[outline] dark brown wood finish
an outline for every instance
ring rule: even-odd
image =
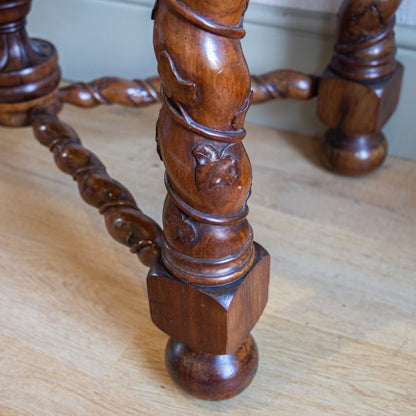
[[[258,76],[250,77],[239,40],[245,35],[241,24],[249,0],[157,0],[154,9],[154,44],[160,77],[130,81],[117,78],[102,78],[87,84],[81,83],[58,90],[60,74],[55,48],[48,42],[29,39],[25,29],[25,18],[30,9],[31,0],[0,0],[0,124],[14,126],[32,124],[36,138],[51,150],[59,168],[77,181],[82,198],[104,215],[107,228],[114,239],[130,248],[150,270],[147,280],[151,316],[155,324],[171,337],[166,350],[168,372],[180,387],[197,397],[212,400],[227,399],[241,392],[251,382],[257,369],[258,352],[250,332],[260,317],[267,302],[270,262],[268,253],[253,240],[253,234],[247,219],[252,172],[250,162],[242,143],[245,136],[244,121],[251,102],[263,102],[273,98],[310,99],[319,91],[318,114],[330,127],[323,148],[324,163],[336,172],[355,175],[369,172],[381,164],[386,152],[386,142],[380,130],[397,105],[403,68],[395,59],[394,14],[401,1],[345,0],[340,11],[335,56],[322,79],[288,70],[281,70]],[[101,161],[90,151],[83,147],[75,131],[56,117],[62,102],[86,107],[113,103],[137,107],[159,102],[163,101],[157,126],[158,152],[165,165],[167,195],[163,211],[164,230],[140,211],[133,197],[125,187],[110,177]]]
[[[78,183],[79,191],[84,201],[97,208],[104,217],[107,230],[114,239],[120,243],[130,247],[132,253],[135,253],[144,264],[150,267],[157,258],[160,252],[162,232],[159,226],[139,209],[133,197],[125,187],[110,177],[101,161],[90,151],[84,147],[75,131],[68,125],[59,120],[55,113],[45,107],[35,107],[29,113],[28,120],[32,124],[35,136],[41,144],[48,147],[53,154],[57,165],[61,171],[72,176]]]
[[[403,71],[403,66],[395,60],[396,49],[394,35],[395,13],[400,4],[400,0],[344,0],[339,11],[337,37],[334,56],[320,83],[318,98],[318,117],[329,126],[322,149],[323,162],[328,168],[338,173],[350,175],[361,175],[371,172],[383,162],[387,152],[387,143],[381,129],[393,113],[398,102]]]
[[[163,103],[158,122],[157,134],[158,150],[166,168],[166,186],[168,191],[163,212],[164,226],[164,237],[161,262],[154,264],[148,278],[148,288],[152,318],[157,326],[177,341],[168,345],[166,359],[173,378],[190,393],[214,400],[219,400],[237,395],[254,377],[257,361],[251,358],[249,366],[245,363],[253,353],[241,354],[236,352],[246,350],[242,345],[264,309],[267,299],[269,272],[269,256],[260,246],[254,245],[252,231],[247,219],[247,202],[251,186],[251,165],[242,143],[245,136],[244,120],[252,98],[249,73],[239,41],[244,35],[242,17],[247,5],[247,0],[197,1],[160,0],[156,3],[153,14],[155,20],[154,45],[162,86]],[[239,369],[230,378],[222,367],[230,354],[238,361],[234,367]],[[183,365],[189,358],[196,362]],[[223,386],[219,391],[215,385]]]
[[[40,104],[47,106],[55,111],[59,110],[59,104],[54,98],[60,79],[60,70],[58,66],[57,53],[53,45],[45,41],[36,39],[29,39],[25,28],[26,18],[31,6],[31,0],[22,0],[6,1],[2,0],[0,4],[0,125],[19,126],[28,124],[26,116],[29,109]]]
[[[147,266],[153,264],[148,280],[152,317],[159,326],[185,346],[184,354],[168,355],[172,377],[180,382],[186,374],[193,377],[188,389],[200,397],[222,399],[236,395],[253,379],[257,366],[257,350],[249,333],[261,314],[267,301],[269,273],[269,257],[265,250],[253,242],[252,231],[247,221],[247,201],[251,185],[251,165],[241,142],[245,135],[244,120],[252,95],[248,70],[241,50],[240,39],[244,34],[241,24],[246,1],[232,2],[218,8],[208,4],[194,10],[193,5],[169,0],[155,5],[155,47],[163,85],[162,94],[164,100],[158,124],[158,147],[167,169],[166,182],[168,193],[164,210],[164,238],[157,224],[139,210],[132,196],[122,185],[110,178],[100,160],[91,152],[83,147],[75,131],[56,117],[59,107],[58,100],[65,96],[70,100],[86,106],[112,101],[126,105],[133,101],[131,96],[144,89],[157,100],[150,83],[130,85],[119,79],[101,80],[92,86],[83,84],[56,94],[56,85],[40,83],[38,89],[31,84],[32,79],[20,78],[8,72],[7,62],[13,62],[3,46],[2,76],[9,82],[19,78],[24,92],[27,85],[34,95],[9,94],[13,105],[24,103],[17,123],[14,115],[11,123],[9,109],[1,108],[10,124],[32,124],[36,138],[51,150],[59,168],[77,181],[82,198],[104,214],[108,231],[118,241],[130,247]],[[23,31],[20,38],[16,35],[15,49],[29,50],[26,44],[33,45],[24,31],[24,20],[19,25],[11,20],[23,18],[30,9],[30,1],[15,2],[9,1],[2,5],[12,27]],[[211,377],[202,379],[190,367],[176,372],[175,365],[188,356],[195,357],[196,363],[211,369]],[[14,67],[30,73],[45,63],[32,58]],[[46,66],[59,76],[56,53],[51,58],[45,52]],[[236,373],[231,377],[226,376],[226,361],[233,360]],[[202,41],[207,43],[202,55],[196,48]],[[83,96],[82,88],[90,89],[90,97]],[[184,30],[180,39],[172,28]],[[214,390],[213,383],[223,387]]]
[[[241,345],[235,353],[222,355],[196,353],[185,344],[176,340],[170,339],[166,348],[166,365],[171,378],[184,390],[195,397],[206,400],[223,400],[228,399],[243,391],[252,381],[256,373],[258,365],[258,351],[254,338],[250,335]],[[211,383],[206,383],[208,378]]]
[[[269,256],[263,248],[255,243],[256,249],[256,257],[252,269],[242,278],[231,284],[216,286],[186,284],[170,274],[159,260],[152,266],[148,279],[148,287],[151,315],[154,323],[171,337],[166,348],[165,357],[169,373],[174,381],[187,392],[199,398],[214,400],[223,400],[237,395],[249,385],[256,373],[258,362],[258,354],[254,341],[249,334],[261,315],[267,301],[270,264]]]
[[[161,102],[162,98],[160,90],[160,78],[155,76],[144,80],[137,79],[130,80],[114,77],[105,77],[94,80],[88,83],[81,82],[64,87],[59,90],[57,95],[59,102],[86,108],[91,108],[101,105],[117,104],[130,107],[142,107]],[[262,103],[274,99],[283,99],[290,98],[302,100],[310,99],[317,95],[319,77],[289,70],[277,70],[261,75],[251,75],[251,85],[253,92],[253,104]]]
[[[101,105],[117,104],[130,107],[142,107],[156,103],[160,103],[162,101],[160,93],[160,81],[159,77],[154,77],[143,80],[136,79],[134,80],[129,80],[116,77],[104,77],[92,81],[88,83],[80,82],[61,88],[58,92],[57,98],[62,103],[66,103],[85,108],[92,108]]]
[[[167,272],[162,262],[158,260],[151,268],[148,279],[148,289],[151,315],[154,323],[161,329],[172,337],[185,343],[194,351],[219,355],[236,351],[258,320],[267,301],[269,277],[269,255],[262,247],[254,242],[256,255],[252,269],[242,278],[232,284],[218,285],[200,285],[186,284],[180,279]]]
[[[154,11],[155,24],[154,41],[164,98],[158,124],[157,137],[160,155],[166,166],[166,185],[168,193],[164,209],[164,233],[163,262],[171,273],[190,283],[199,284],[224,284],[237,279],[245,274],[253,264],[254,254],[251,229],[246,218],[248,212],[246,203],[251,185],[251,166],[242,144],[245,133],[243,126],[245,116],[250,104],[251,96],[249,73],[241,50],[240,39],[244,34],[240,20],[247,1],[212,2],[194,3],[168,0],[158,2]]]
[[[79,138],[72,128],[59,120],[56,114],[61,106],[57,96],[60,79],[60,71],[55,47],[46,41],[29,39],[25,28],[26,18],[31,6],[31,0],[5,0],[0,2],[0,124],[11,126],[33,125],[35,135],[39,141],[53,152],[58,167],[64,172],[71,175],[77,181],[82,198],[88,203],[99,209],[104,216],[107,229],[114,239],[130,248],[144,264],[150,267],[159,255],[161,250],[162,232],[159,226],[152,220],[141,212],[132,196],[126,188],[108,175],[104,166],[94,154],[83,147]]]
[[[251,86],[253,90],[253,104],[263,103],[273,99],[286,99],[309,100],[317,95],[319,83],[319,77],[302,73],[297,71],[289,70],[276,70],[260,75],[251,75]]]

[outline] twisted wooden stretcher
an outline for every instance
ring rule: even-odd
[[[73,177],[85,202],[97,208],[104,217],[107,229],[115,240],[129,247],[150,270],[147,280],[151,316],[155,324],[170,336],[166,351],[166,364],[171,377],[184,389],[199,398],[214,400],[226,399],[240,393],[253,380],[258,364],[257,346],[250,333],[268,301],[269,256],[265,249],[253,241],[253,234],[247,218],[252,173],[249,159],[243,145],[245,135],[244,120],[251,103],[288,98],[306,100],[318,95],[318,115],[329,127],[322,146],[323,163],[331,170],[350,175],[361,175],[377,169],[386,155],[387,145],[381,129],[396,108],[399,97],[403,66],[395,60],[394,15],[401,1],[344,0],[340,10],[334,58],[321,78],[289,70],[278,70],[259,76],[250,76],[239,41],[244,36],[243,17],[248,0],[157,0],[153,11],[154,27],[154,44],[160,76],[142,80],[127,80],[109,77],[59,88],[61,76],[56,50],[49,42],[29,38],[25,29],[25,22],[32,0],[2,0],[0,4],[0,124],[7,126],[31,126],[38,141],[52,152],[59,169]],[[157,150],[166,167],[165,181],[167,192],[163,213],[163,229],[141,211],[129,191],[107,174],[104,164],[89,150],[83,147],[77,133],[56,116],[64,103],[88,108],[107,103],[140,108],[155,103],[162,105],[157,127]]]

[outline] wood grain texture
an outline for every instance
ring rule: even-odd
[[[91,108],[101,105],[117,104],[129,107],[142,107],[162,102],[159,77],[155,76],[150,78],[129,80],[116,77],[103,77],[87,83],[79,82],[59,89],[57,97],[60,102],[86,108]],[[301,73],[297,71],[285,70],[276,70],[265,74],[251,76],[251,87],[253,91],[253,104],[266,102],[273,99],[283,99],[292,98],[302,100],[313,98],[317,93],[319,78],[314,76]]]
[[[235,353],[246,339],[264,311],[268,297],[270,258],[267,251],[254,242],[255,254],[254,264],[249,273],[233,284],[216,286],[199,286],[187,284],[170,274],[163,265],[161,261],[157,261],[151,268],[147,279],[147,283],[151,317],[156,326],[174,339],[184,343],[195,352],[219,355]],[[227,395],[225,391],[220,396]]]
[[[125,186],[109,176],[104,165],[94,153],[82,146],[81,141],[74,129],[59,119],[54,112],[43,106],[39,106],[30,110],[28,120],[32,125],[34,134],[39,143],[49,148],[53,155],[58,168],[63,172],[72,176],[77,183],[80,194],[84,201],[98,209],[100,214],[104,216],[106,226],[109,233],[116,241],[129,247],[131,252],[136,254],[142,263],[150,267],[160,255],[162,239],[162,230],[156,222],[144,214],[138,207],[134,198]]]
[[[185,391],[195,397],[206,400],[226,400],[231,398],[244,391],[253,380],[258,368],[258,350],[254,339],[251,335],[231,354],[219,355],[203,353],[196,353],[186,344],[170,338],[166,348],[165,359],[168,372],[172,379]],[[205,382],[209,379],[210,383]]]
[[[8,416],[161,415],[221,415],[346,416],[400,416],[416,414],[416,282],[416,163],[389,157],[376,173],[359,180],[334,176],[322,169],[316,158],[317,142],[307,138],[249,125],[246,146],[251,156],[255,180],[253,196],[250,200],[250,220],[256,233],[256,239],[269,249],[272,260],[271,282],[268,307],[253,333],[259,346],[260,362],[257,376],[248,389],[235,399],[220,403],[202,402],[180,392],[168,376],[163,361],[167,337],[150,322],[145,282],[147,269],[122,247],[109,239],[95,210],[79,201],[77,190],[64,175],[58,173],[48,152],[42,151],[29,129],[1,129],[0,134],[0,191],[3,196],[0,213],[0,415]],[[68,107],[61,115],[107,163],[108,171],[127,185],[143,204],[142,209],[160,220],[160,208],[164,197],[163,168],[154,151],[154,124],[158,114],[156,108],[137,110],[115,107],[98,108],[90,112]]]
[[[248,386],[257,370],[258,361],[253,342],[247,342],[249,334],[266,306],[270,271],[269,253],[253,242],[253,233],[247,219],[247,201],[250,195],[252,182],[251,164],[242,142],[246,134],[243,124],[252,99],[249,70],[244,57],[240,40],[244,37],[243,18],[248,5],[248,0],[198,1],[157,0],[152,15],[154,22],[154,46],[161,83],[162,105],[156,127],[156,137],[158,152],[166,168],[165,181],[167,193],[163,209],[163,243],[157,271],[153,266],[147,280],[152,320],[174,340],[168,344],[166,358],[168,369],[174,380],[188,392],[210,400],[221,400],[235,396]]]
[[[167,270],[178,279],[197,285],[221,285],[237,280],[249,271],[254,261],[253,233],[247,219],[247,201],[251,187],[252,176],[250,162],[242,142],[245,136],[244,123],[252,98],[249,70],[245,61],[240,40],[244,36],[243,15],[248,4],[247,0],[207,1],[202,3],[194,0],[179,1],[161,0],[156,2],[152,15],[154,22],[154,45],[163,94],[163,102],[157,124],[156,135],[159,154],[165,165],[167,194],[163,214],[163,232],[162,261]]]
[[[339,10],[336,41],[333,59],[320,80],[318,95],[318,116],[329,128],[322,147],[322,158],[325,165],[335,172],[348,175],[363,175],[377,169],[383,161],[387,152],[387,142],[381,130],[396,109],[399,100],[403,73],[403,66],[395,60],[396,48],[394,35],[395,13],[402,0],[377,1],[365,0],[344,0]]]
[[[60,80],[61,73],[58,64],[57,53],[54,46],[48,42],[38,39],[30,40],[26,30],[26,17],[30,10],[32,0],[22,0],[18,1],[1,1],[0,6],[0,125],[15,126],[27,125],[26,116],[28,109],[41,103],[57,112],[60,106],[53,99]]]
[[[157,77],[141,80],[137,79],[133,80],[129,80],[116,77],[103,77],[87,83],[83,82],[75,83],[60,89],[57,95],[58,100],[63,103],[67,103],[85,108],[92,108],[101,105],[117,104],[130,107],[141,107],[161,102],[160,89],[160,79]]]

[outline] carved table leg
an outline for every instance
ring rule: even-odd
[[[57,54],[54,46],[45,41],[36,39],[29,39],[25,28],[26,18],[31,6],[31,0],[25,0],[15,1],[0,1],[0,124],[11,126],[20,126],[28,124],[27,115],[29,109],[41,104],[56,111],[60,108],[55,98],[60,78],[60,71],[57,60]]]
[[[161,0],[156,2],[153,16],[155,20],[154,43],[162,85],[163,103],[158,122],[157,135],[159,153],[165,164],[167,195],[164,208],[164,238],[161,260],[152,267],[148,277],[148,288],[151,313],[154,323],[171,337],[166,350],[167,367],[173,379],[188,392],[200,398],[218,400],[229,398],[241,392],[253,379],[257,366],[257,352],[254,341],[249,334],[264,309],[267,300],[269,272],[269,257],[265,250],[253,242],[252,230],[247,220],[247,202],[251,185],[251,165],[242,143],[245,133],[244,120],[251,101],[250,78],[239,40],[245,35],[242,26],[242,16],[247,6],[247,0],[200,1],[196,0]]]
[[[387,151],[387,142],[381,130],[396,108],[399,97],[403,70],[403,66],[395,60],[396,50],[394,36],[395,13],[400,4],[400,0],[344,0],[339,12],[337,42],[333,59],[321,80],[318,95],[318,117],[331,128],[326,135],[322,150],[323,163],[330,169],[342,174],[353,175],[365,174],[374,170],[383,162]]]

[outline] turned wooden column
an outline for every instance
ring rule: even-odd
[[[56,51],[53,45],[43,40],[29,38],[25,29],[26,17],[30,10],[32,0],[2,0],[0,4],[0,124],[11,126],[20,126],[28,124],[27,115],[29,109],[40,104],[56,111],[60,108],[55,99],[56,92],[60,79],[60,71]]]
[[[269,257],[265,250],[253,242],[253,232],[247,220],[247,201],[250,192],[252,172],[250,163],[242,142],[245,136],[244,121],[251,99],[250,77],[239,40],[246,34],[242,27],[242,17],[248,4],[248,0],[159,0],[154,7],[154,44],[162,86],[163,102],[157,128],[157,140],[159,153],[166,167],[166,187],[168,192],[163,210],[164,234],[161,260],[151,270],[147,280],[152,318],[156,325],[172,337],[166,352],[167,367],[172,378],[187,391],[201,398],[217,400],[233,396],[246,387],[253,377],[257,366],[257,352],[254,340],[248,335],[266,305],[269,273]]]
[[[385,158],[387,150],[387,142],[381,130],[396,108],[400,94],[403,66],[395,60],[396,50],[394,35],[395,13],[400,4],[400,0],[344,0],[339,11],[337,37],[334,58],[320,81],[318,96],[318,117],[329,126],[322,149],[323,162],[330,169],[342,174],[353,175],[367,174],[377,168]]]

